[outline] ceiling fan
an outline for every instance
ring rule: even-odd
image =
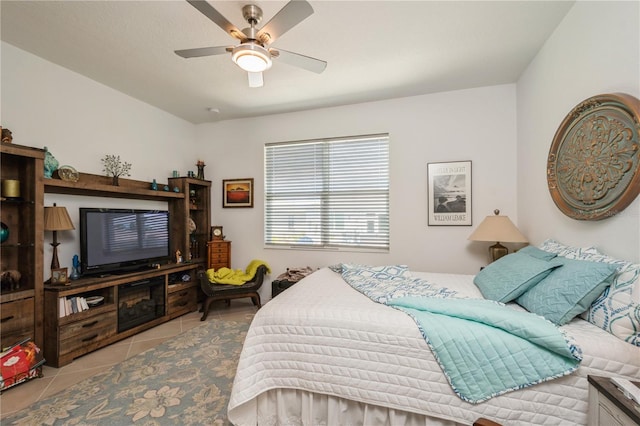
[[[327,63],[318,59],[285,50],[268,47],[274,41],[313,13],[313,8],[306,0],[292,0],[288,3],[265,25],[259,29],[255,27],[261,20],[263,15],[262,11],[258,6],[249,4],[242,8],[244,19],[249,23],[250,27],[240,30],[230,22],[205,0],[188,0],[186,1],[233,37],[241,41],[238,45],[210,47],[176,50],[176,54],[184,58],[190,58],[231,53],[231,58],[239,67],[248,72],[249,87],[263,87],[263,81],[262,72],[268,70],[272,64],[272,58],[277,58],[281,61],[316,73],[322,73],[326,67]]]

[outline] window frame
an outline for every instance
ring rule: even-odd
[[[390,139],[388,133],[375,134],[268,143],[264,147],[265,178],[264,205],[264,228],[263,241],[264,248],[327,251],[390,252]],[[294,171],[301,173],[291,181],[305,182],[306,173],[313,175],[309,188],[289,191],[298,193],[297,201],[304,211],[304,203],[316,203],[302,214],[302,219],[297,219],[295,202],[287,204],[287,200],[296,200],[295,195],[287,195],[288,190],[278,190],[278,186],[282,187],[283,178],[273,167],[280,155],[293,161],[296,167],[308,162],[306,156],[314,157],[308,169]],[[298,225],[304,232],[301,240],[308,237],[310,241],[298,243],[290,240],[296,235],[289,230]],[[285,226],[290,229],[279,234],[286,241],[279,243],[274,241],[278,232],[277,219],[281,220],[281,231]],[[336,226],[341,219],[352,223],[352,227],[341,233]],[[305,216],[307,211],[314,212],[317,230],[309,226],[310,219]],[[357,199],[361,200],[367,208],[365,215],[372,216],[373,220],[364,218]],[[287,154],[285,150],[300,148],[301,154]],[[372,159],[371,163],[358,162],[361,156]],[[286,217],[288,207],[291,207],[290,219]],[[346,241],[346,234],[352,235],[352,241]],[[278,213],[278,200],[283,202]],[[370,149],[372,144],[377,150]],[[337,165],[331,170],[331,164]],[[315,154],[318,149],[321,155]],[[336,191],[336,186],[342,190]],[[372,164],[372,168],[365,167]]]

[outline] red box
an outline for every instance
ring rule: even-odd
[[[42,377],[42,365],[45,361],[39,347],[38,348],[31,339],[27,339],[6,349],[1,353],[0,372],[0,391],[4,390],[30,379]]]

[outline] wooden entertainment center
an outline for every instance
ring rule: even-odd
[[[67,286],[57,286],[45,285],[44,309],[45,321],[45,334],[44,356],[49,366],[60,367],[69,363],[75,358],[122,339],[126,338],[186,313],[197,309],[197,270],[202,266],[197,263],[163,265],[157,269],[126,274],[92,278],[83,278],[73,281]],[[149,294],[155,297],[151,311],[152,317],[142,323],[128,327],[121,326],[127,315],[123,310],[129,308],[132,303],[148,298]],[[74,297],[93,297],[104,298],[100,304],[84,311],[61,316],[65,313],[60,301]],[[143,295],[126,296],[124,292],[141,287]],[[150,290],[155,282],[157,290]]]
[[[153,190],[150,182],[119,179],[119,186],[114,186],[111,177],[81,173],[77,182],[43,177],[44,150],[7,143],[2,143],[1,179],[19,181],[20,197],[2,197],[1,220],[9,229],[9,238],[2,243],[2,271],[15,270],[21,275],[18,288],[3,285],[0,295],[1,308],[0,331],[3,347],[29,336],[43,349],[47,364],[57,367],[67,364],[77,357],[197,309],[198,291],[197,272],[206,267],[210,222],[211,181],[188,177],[167,178],[171,191]],[[44,284],[45,276],[43,263],[44,233],[43,218],[45,193],[95,197],[166,201],[170,215],[171,249],[173,254],[179,249],[185,262],[162,265],[157,268],[100,277],[84,277],[64,285]],[[65,314],[62,303],[77,297],[99,299],[100,302],[83,311]],[[141,311],[152,316],[142,322],[127,322],[128,309],[139,301],[151,299]]]

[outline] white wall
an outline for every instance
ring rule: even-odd
[[[417,270],[475,273],[488,261],[487,244],[467,241],[467,237],[486,215],[492,214],[495,207],[516,220],[516,170],[515,85],[504,85],[356,105],[199,125],[197,138],[206,163],[208,176],[213,180],[213,205],[212,224],[223,226],[228,239],[232,241],[232,263],[234,268],[244,268],[252,258],[264,259],[273,267],[272,279],[289,267],[311,266],[320,267],[339,262],[360,262],[373,264],[404,263]],[[263,152],[264,143],[385,132],[390,133],[391,189],[390,224],[391,246],[389,254],[263,249],[264,177]],[[473,196],[473,226],[427,226],[427,162],[472,160]],[[221,179],[255,178],[255,200],[253,209],[222,208]]]
[[[81,172],[103,174],[101,159],[107,154],[120,155],[123,160],[132,163],[131,178],[151,182],[154,178],[165,183],[172,170],[194,170],[198,157],[195,151],[195,126],[190,123],[66,69],[2,42],[1,84],[2,88],[0,124],[13,132],[13,143],[40,148],[47,147],[62,165],[71,165]],[[66,206],[77,230],[58,232],[59,243],[58,253],[61,267],[70,267],[73,254],[79,254],[78,207],[132,207],[167,208],[166,203],[46,194],[45,205],[50,205],[54,202]],[[48,275],[51,258],[50,233],[45,234],[45,276]]]
[[[594,245],[606,254],[634,261],[640,260],[640,200],[636,199],[627,209],[617,216],[599,221],[580,221],[571,219],[557,209],[547,189],[546,172],[547,157],[555,132],[566,115],[580,102],[592,96],[605,93],[624,92],[640,98],[640,2],[599,2],[581,1],[576,3],[517,83],[518,133],[518,222],[522,231],[536,244],[551,236],[568,244],[583,246]]]

